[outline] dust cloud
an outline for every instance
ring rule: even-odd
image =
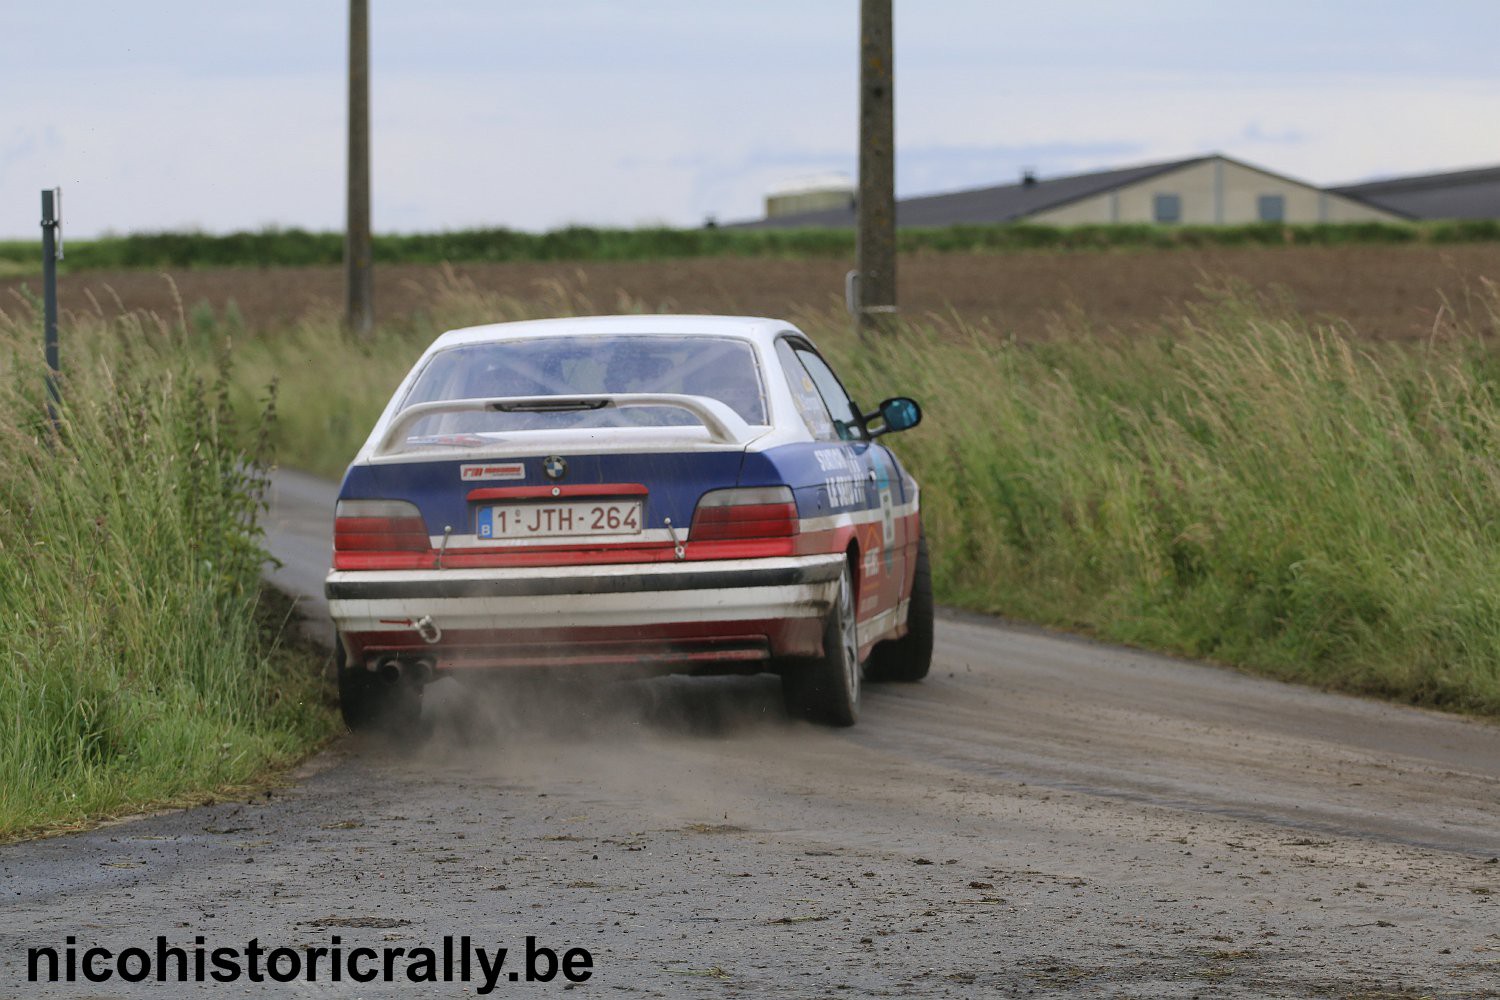
[[[406,769],[494,787],[569,788],[630,806],[660,825],[750,826],[758,809],[742,783],[725,782],[719,755],[704,743],[733,743],[735,755],[752,767],[758,759],[770,766],[785,753],[786,744],[826,736],[811,725],[791,720],[783,710],[779,679],[772,675],[619,679],[602,671],[491,673],[445,678],[427,687],[422,728],[416,738],[384,739],[383,752],[401,758]]]

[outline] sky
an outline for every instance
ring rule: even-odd
[[[856,173],[858,0],[371,0],[372,219],[381,233],[495,226],[539,231],[569,224],[687,226],[760,217],[765,193],[816,175]],[[1219,152],[1319,184],[1500,163],[1500,4],[1492,0],[1134,0],[894,0],[898,197],[1016,181],[1026,167],[1048,176]],[[335,0],[269,0],[232,4],[185,0],[0,0],[0,238],[36,237],[41,188],[62,186],[67,236],[190,229],[219,232],[279,226],[337,231],[344,223],[346,4]]]

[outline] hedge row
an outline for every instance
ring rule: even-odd
[[[571,227],[540,234],[498,228],[401,235],[375,236],[374,257],[378,263],[402,263],[635,260],[713,256],[838,257],[854,253],[854,233],[846,229],[609,229]],[[902,229],[898,240],[902,252],[1000,252],[1030,250],[1170,249],[1180,247],[1448,243],[1500,240],[1500,220],[1461,220],[1449,222],[1210,226],[1105,225],[1058,227],[1019,223]],[[71,270],[104,269],[335,265],[343,259],[343,234],[289,228],[215,235],[195,232],[143,233],[67,243],[66,267]],[[23,266],[39,258],[38,242],[0,242],[0,260]]]

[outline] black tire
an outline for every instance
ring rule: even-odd
[[[932,658],[934,633],[934,605],[927,543],[923,533],[919,539],[913,587],[908,609],[907,632],[903,637],[878,643],[872,651],[866,670],[866,678],[873,682],[894,682],[915,683],[926,677],[929,672]]]
[[[347,726],[354,731],[379,730],[389,732],[402,732],[415,727],[421,716],[421,689],[404,681],[391,682],[362,667],[350,667],[342,640],[335,636],[335,659],[338,681],[341,714]]]
[[[838,595],[825,621],[823,639],[824,654],[820,657],[788,664],[782,674],[783,697],[789,715],[832,726],[851,726],[858,720],[862,666],[859,662],[855,612],[855,591],[853,574],[847,561],[840,576]]]

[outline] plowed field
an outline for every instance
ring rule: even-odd
[[[1345,319],[1360,333],[1388,339],[1427,336],[1451,314],[1489,329],[1500,272],[1500,244],[1439,247],[1362,246],[1184,250],[1157,252],[914,255],[901,259],[900,296],[906,314],[950,309],[970,319],[988,318],[1000,331],[1031,339],[1061,328],[1137,329],[1234,285],[1277,297],[1304,314]],[[456,266],[452,272],[481,289],[527,299],[568,298],[575,309],[611,312],[634,308],[662,311],[787,315],[834,306],[840,301],[847,261],[746,258],[702,258],[647,262],[481,264]],[[220,309],[232,298],[251,328],[282,323],[318,308],[338,310],[343,292],[340,268],[195,269],[171,274],[172,283],[151,272],[91,272],[63,277],[61,291],[63,309],[145,308],[169,316],[176,312],[178,295],[188,310],[205,301]],[[377,307],[382,319],[399,319],[425,309],[444,282],[442,268],[401,264],[377,271]],[[18,285],[38,286],[37,278],[0,280],[0,309],[15,305]]]

